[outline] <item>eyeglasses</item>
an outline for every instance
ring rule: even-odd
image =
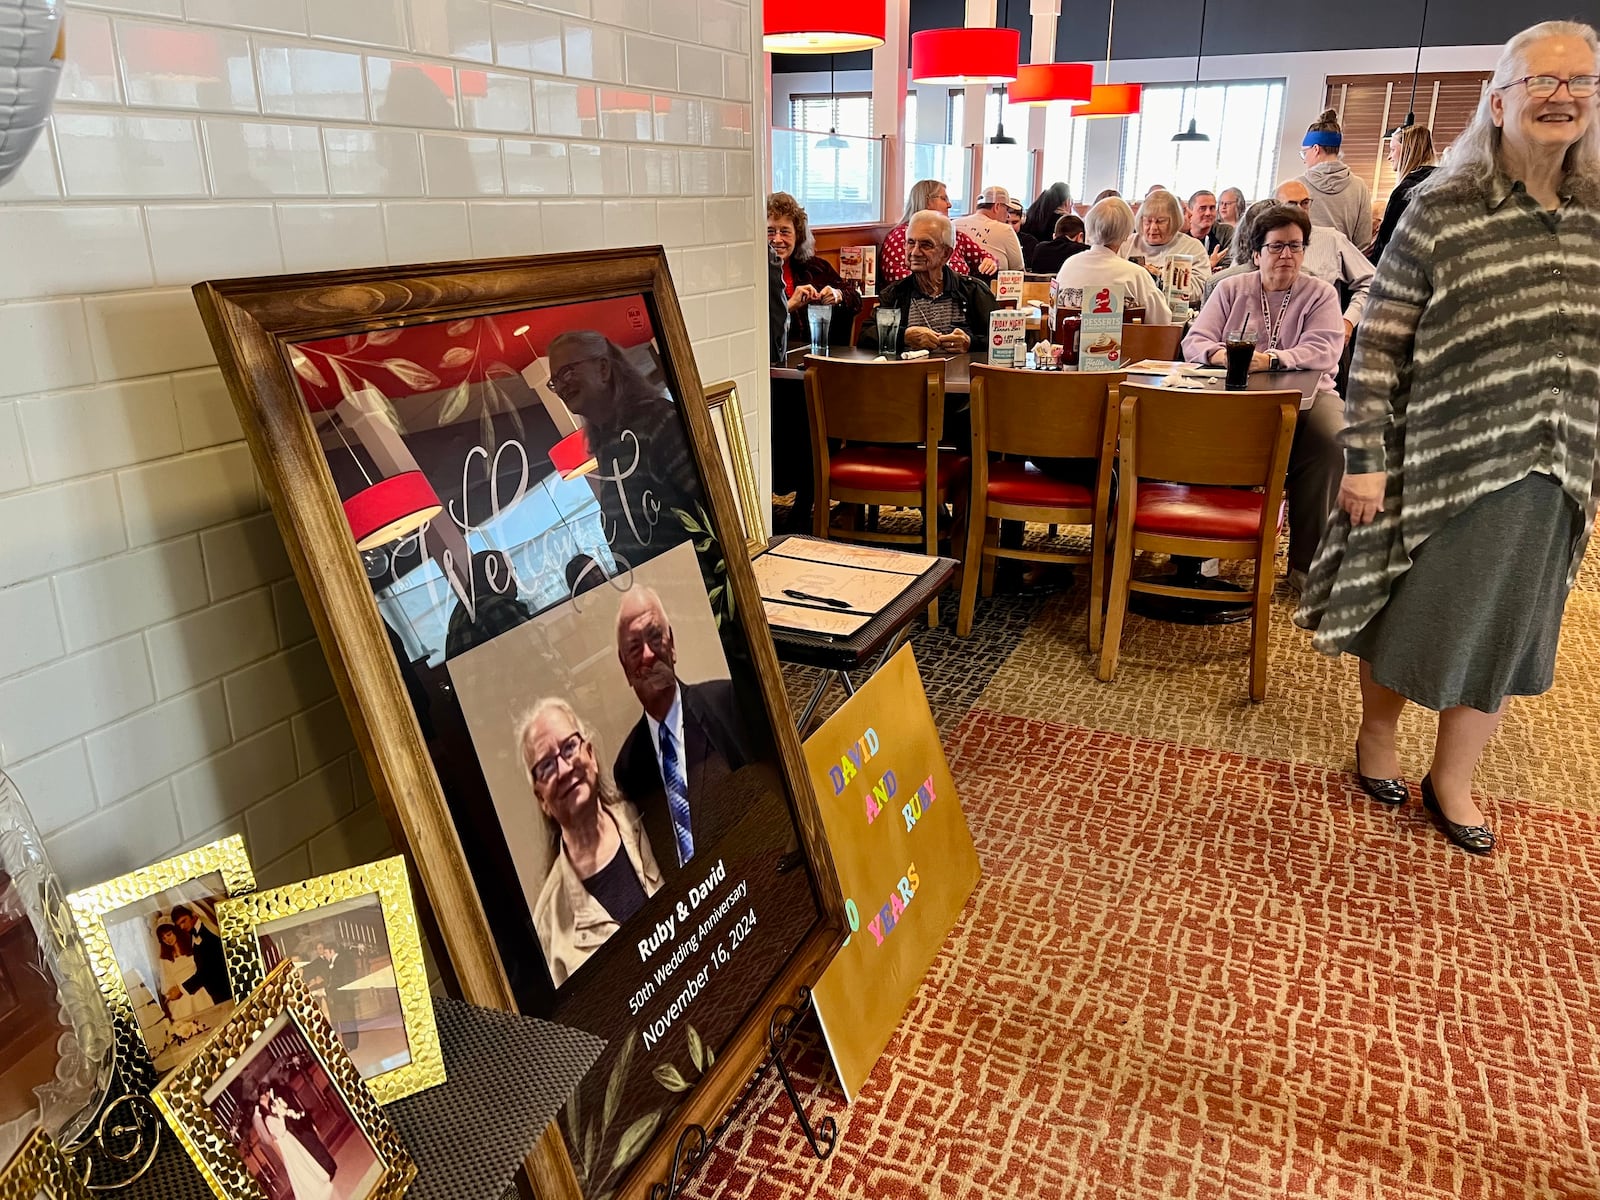
[[[588,362],[598,361],[595,357],[577,360],[566,365],[552,375],[549,382],[551,387],[559,394],[565,395],[575,382],[577,368]]]
[[[1277,243],[1267,242],[1262,246],[1263,252],[1278,256],[1297,254],[1305,251],[1305,244],[1301,242]]]
[[[574,732],[564,739],[554,754],[548,755],[536,762],[530,772],[534,781],[539,784],[547,784],[556,776],[558,760],[570,765],[586,741],[580,732]]]
[[[1584,99],[1594,97],[1600,88],[1600,75],[1586,74],[1564,79],[1549,75],[1530,75],[1499,86],[1494,90],[1505,90],[1522,84],[1530,98],[1538,100],[1551,99],[1564,83],[1572,99]]]

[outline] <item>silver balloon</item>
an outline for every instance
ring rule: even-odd
[[[0,0],[0,185],[17,170],[45,126],[58,83],[64,52],[61,0]]]

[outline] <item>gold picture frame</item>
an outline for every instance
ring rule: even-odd
[[[32,1132],[0,1171],[0,1200],[90,1200],[91,1194],[54,1142],[41,1127]]]
[[[428,982],[428,975],[404,857],[395,857],[224,901],[218,908],[219,925],[235,994],[248,994],[277,963],[278,956],[292,949],[290,930],[309,957],[301,973],[315,980],[320,969],[328,981],[323,987],[330,1017],[347,1015],[356,1037],[339,1034],[363,1078],[381,1103],[386,1104],[444,1082],[446,1075]],[[347,1013],[336,1013],[335,997],[346,991],[365,991],[378,1013],[362,1017],[354,1011],[361,1001],[349,997]],[[391,1003],[400,1015],[406,1062],[387,1067],[398,1055],[386,1052],[392,1042]],[[317,945],[324,940],[333,958],[319,968]],[[340,985],[334,981],[351,969],[362,969],[362,976]],[[354,985],[376,979],[361,990]]]
[[[313,1137],[336,1163],[333,1172],[323,1171],[323,1182],[346,1170],[359,1172],[354,1190],[340,1192],[348,1200],[398,1200],[416,1175],[416,1163],[291,962],[283,962],[238,1006],[230,1020],[182,1067],[166,1078],[151,1095],[153,1100],[219,1200],[269,1200],[269,1192],[257,1177],[280,1169],[295,1177],[286,1155],[291,1137],[298,1147],[290,1156],[317,1164],[306,1143]],[[345,1121],[354,1126],[342,1139],[327,1138],[329,1127]],[[259,1142],[263,1138],[275,1141],[278,1148],[269,1156]],[[365,1141],[351,1146],[352,1131]]]
[[[763,512],[763,500],[749,448],[736,385],[733,381],[724,381],[706,387],[705,396],[722,458],[739,511],[748,551],[752,557],[766,548],[767,536]]]
[[[170,1010],[163,1009],[169,1025],[167,1046],[173,1046],[171,1062],[166,1049],[153,1053],[146,1030],[160,1028],[140,1019],[151,1011],[150,1004],[163,1008],[151,984],[160,982],[153,969],[149,980],[141,975],[132,989],[126,963],[118,955],[128,944],[117,932],[124,926],[161,910],[168,897],[182,896],[178,903],[191,903],[205,895],[218,900],[255,890],[253,871],[241,835],[234,835],[71,894],[67,900],[111,1016],[120,1073],[127,1089],[146,1092],[201,1044],[206,1028],[177,1039],[179,1020]],[[215,892],[203,887],[212,876],[218,879]],[[146,932],[149,938],[160,938],[160,929]],[[133,990],[140,989],[137,1004]]]

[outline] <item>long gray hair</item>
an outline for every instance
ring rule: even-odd
[[[593,729],[564,698],[547,696],[537,701],[518,718],[515,725],[517,745],[525,776],[532,785],[532,765],[527,758],[529,736],[537,724],[548,714],[554,713],[566,718],[589,745],[596,759],[598,800],[604,805],[614,806],[623,798],[609,770]],[[543,808],[535,798],[535,804],[553,846],[560,847],[561,827]]]
[[[915,214],[929,208],[929,201],[936,192],[943,190],[948,194],[948,190],[943,182],[933,179],[922,179],[913,184],[909,191],[905,208],[901,220],[901,224],[908,224]]]
[[[1541,40],[1559,37],[1583,41],[1600,62],[1600,39],[1591,25],[1569,21],[1546,21],[1519,32],[1505,44],[1470,125],[1454,142],[1438,168],[1413,194],[1431,193],[1453,183],[1484,191],[1501,168],[1500,160],[1502,129],[1494,123],[1491,101],[1493,91],[1525,75],[1525,57],[1530,47]],[[1600,186],[1600,120],[1593,115],[1583,136],[1568,149],[1563,165],[1568,177],[1595,186]]]

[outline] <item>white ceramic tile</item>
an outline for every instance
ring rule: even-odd
[[[595,21],[636,30],[648,29],[650,17],[650,0],[592,0],[592,16]]]
[[[680,184],[683,195],[718,196],[728,192],[727,169],[723,154],[717,151],[699,150],[680,151]]]
[[[561,13],[568,15],[587,18],[591,16],[589,0],[526,0],[531,6]]]
[[[19,402],[18,409],[33,479],[42,484],[100,472],[178,453],[182,448],[170,379],[163,376],[88,389],[63,392]]]
[[[654,135],[656,142],[693,145],[697,145],[701,142],[704,106],[703,101],[681,97],[657,96],[654,105]]]
[[[706,201],[707,225],[709,240],[727,242],[747,240],[757,225],[758,217],[755,206],[749,198],[732,198],[728,199],[711,199]],[[747,241],[744,248],[747,252],[749,248]]]
[[[426,133],[421,136],[427,193],[431,196],[446,197],[502,194],[504,189],[498,138]]]
[[[620,89],[602,88],[598,90],[600,134],[604,139],[613,140],[650,141],[654,133],[654,98],[650,94]]]
[[[490,257],[537,254],[542,248],[541,219],[538,205],[530,202],[475,202],[468,205],[474,257]]]
[[[190,292],[185,289],[89,297],[83,302],[91,350],[100,380],[112,380],[214,365],[216,359]]]
[[[726,0],[700,0],[699,10],[700,18],[699,41],[703,44],[731,51],[743,51],[749,47],[749,11]]]
[[[603,202],[601,206],[605,242],[610,246],[649,245],[657,240],[655,204],[648,201],[618,200]]]
[[[733,148],[749,147],[750,143],[750,129],[751,109],[748,104],[724,103],[705,103],[704,145]]]
[[[697,5],[680,0],[649,0],[650,20],[647,32],[682,41],[696,41],[699,36],[699,22]]]
[[[257,70],[263,112],[275,115],[361,120],[368,116],[361,54],[301,44],[267,42],[257,39]]]
[[[182,0],[77,0],[73,5],[74,9],[95,9],[155,16],[182,17]]]
[[[723,95],[729,100],[750,101],[752,92],[752,80],[749,56],[731,54],[724,56]]]
[[[724,337],[698,338],[694,345],[694,353],[695,363],[703,385],[708,385],[726,379],[730,373],[729,367],[730,361],[728,346],[729,339]]]
[[[262,798],[293,783],[298,776],[292,732],[287,721],[237,743],[173,776],[171,780],[183,836],[193,837],[238,814]]]
[[[57,84],[56,99],[58,103],[116,104],[122,101],[122,93],[109,17],[91,13],[80,13],[73,16],[70,38],[66,41],[67,55]]]
[[[493,61],[490,8],[489,0],[424,0],[411,5],[411,48],[419,54],[450,58],[462,58],[482,62]]]
[[[203,122],[214,193],[223,197],[257,198],[281,195],[324,195],[327,191],[320,138],[314,126],[213,119]]]
[[[396,263],[419,263],[452,261],[471,257],[471,243],[465,203],[458,202],[436,202],[406,203],[384,203],[384,217],[390,260]]]
[[[250,112],[259,110],[248,36],[231,31],[195,25],[181,27],[121,19],[115,24],[117,43],[129,105],[138,106]]]
[[[166,776],[225,748],[231,742],[220,684],[216,683],[146,708],[123,721],[95,731],[85,738],[95,790],[103,802],[120,798],[163,780]]]
[[[629,148],[630,174],[630,192],[637,196],[659,196],[676,195],[679,191],[678,168],[678,151],[650,147],[636,146]]]
[[[181,373],[172,377],[183,448],[191,451],[240,440],[243,434],[235,409],[219,369],[205,369],[200,371]]]
[[[377,204],[308,204],[280,204],[278,217],[286,269],[291,272],[383,265],[387,260],[381,211]]]
[[[726,190],[729,195],[750,195],[756,193],[754,153],[747,151],[730,151],[725,155],[726,177]]]
[[[297,714],[292,719],[294,757],[300,774],[305,775],[354,750],[354,741],[342,703],[336,698]]]
[[[163,860],[179,847],[179,833],[169,784],[165,781],[123,802],[104,809],[46,838],[45,847],[66,891],[70,892],[101,882],[140,865]]]
[[[207,188],[195,123],[189,119],[61,112],[52,118],[67,192],[73,198],[118,197],[205,196]]]
[[[200,535],[211,599],[219,600],[290,577],[291,567],[285,547],[274,518],[269,512],[205,531]],[[267,601],[267,626],[274,625],[269,603]]]
[[[535,130],[543,136],[574,137],[595,137],[599,135],[599,126],[594,88],[540,79],[534,79]]]
[[[264,658],[279,649],[270,592],[262,587],[145,631],[153,677],[158,697],[169,698]]]
[[[481,90],[474,84],[474,94],[463,89],[461,104],[463,125],[469,128],[517,133],[530,133],[534,129],[531,94],[527,77],[504,72],[471,72],[483,81]]]
[[[380,806],[369,802],[308,842],[311,870],[320,875],[388,857],[395,853],[393,841]],[[351,759],[352,771],[358,768],[357,760]]]
[[[274,209],[270,204],[216,204],[198,205],[149,205],[145,211],[157,286],[189,286],[206,279],[277,274],[283,270]]]
[[[541,250],[544,254],[598,249],[603,243],[595,206],[592,201],[574,200],[561,201],[545,200],[540,203]]]
[[[683,296],[680,300],[681,311],[692,342],[697,342],[706,336],[706,298],[702,296]]]
[[[8,765],[6,771],[21,794],[40,833],[46,836],[88,815],[95,809],[95,796],[83,742],[72,741],[54,750],[21,763]]]
[[[623,34],[620,30],[604,25],[591,25],[569,21],[564,24],[564,40],[568,74],[573,77],[591,79],[607,82],[621,82],[625,77],[625,59]]]
[[[0,372],[0,397],[74,386],[93,381],[94,375],[82,302],[72,299],[0,306],[0,362],[6,365]]]
[[[676,56],[672,49],[646,35],[630,35],[625,38],[625,80],[631,85],[637,87],[672,90],[678,89],[678,74]]]
[[[568,148],[574,195],[625,195],[628,190],[628,167],[627,148],[621,145],[572,143]]]
[[[135,545],[166,539],[249,515],[257,510],[255,479],[245,445],[232,445],[203,451],[119,472],[118,482],[130,544]]]
[[[739,245],[726,249],[726,284],[730,287],[750,286],[756,282],[756,261],[749,245]]]
[[[224,679],[228,711],[236,739],[245,737],[320,702],[333,694],[333,683],[318,643],[311,641],[249,667]]]
[[[326,153],[330,185],[334,196],[418,196],[424,191],[418,136],[412,131],[375,128],[341,129],[325,127],[322,132]]]
[[[25,449],[15,401],[0,402],[0,494],[21,489],[30,485]]]
[[[38,580],[0,590],[0,628],[5,631],[0,640],[0,679],[32,668],[62,655],[65,648],[48,580]]]
[[[567,162],[567,145],[559,142],[507,140],[502,143],[502,154],[507,194],[514,195],[561,196],[571,194],[571,185]]]
[[[756,396],[754,374],[758,369],[765,376],[768,369],[767,354],[769,349],[762,343],[767,331],[763,325],[759,333],[754,330],[742,336],[735,336],[729,339],[730,375],[737,377],[750,374],[751,379],[741,379],[740,394],[747,404],[753,404]],[[758,439],[754,426],[758,413],[746,412],[752,427],[747,443],[754,448],[765,443]],[[764,317],[758,316],[757,320],[764,321]]]
[[[0,204],[59,198],[61,190],[52,130],[47,126],[38,136],[17,171],[4,183],[0,185]]]
[[[313,870],[309,851],[310,843],[301,843],[279,858],[265,863],[253,864],[258,887],[264,890],[308,879],[314,875],[325,873]],[[243,816],[238,816],[225,823],[222,828],[237,826],[242,836],[246,831]]]
[[[686,45],[677,46],[679,77],[683,91],[705,96],[720,97],[723,91],[723,55],[718,51],[695,45]]]
[[[135,636],[64,659],[0,682],[0,761],[9,762],[28,758],[144,708],[154,699],[143,639]]]
[[[114,480],[108,475],[16,493],[0,500],[0,528],[8,532],[0,541],[0,588],[98,559],[121,550],[127,545]]]
[[[245,815],[248,843],[253,854],[268,862],[289,852],[303,840],[328,828],[354,810],[348,761],[342,759],[300,780],[249,809]]]
[[[293,33],[306,33],[305,0],[184,0],[185,14],[189,20],[211,25]],[[317,5],[327,0],[310,0]]]
[[[316,637],[316,632],[298,584],[292,580],[278,582],[272,586],[275,613],[280,645],[287,647],[296,647]]]
[[[668,200],[657,204],[658,233],[664,246],[697,246],[705,240],[705,214],[703,201],[689,200]]]
[[[63,206],[47,207],[0,206],[0,246],[4,246],[4,268],[0,270],[0,301],[6,300],[149,287],[152,281],[150,258],[137,206]]]
[[[311,35],[334,40],[400,48],[406,48],[408,41],[405,0],[337,0],[336,4],[323,1],[308,4],[309,27]]]
[[[732,291],[714,293],[707,298],[707,333],[711,336],[723,336],[750,329],[757,311],[753,289],[739,289]]]
[[[132,633],[158,622],[195,610],[209,601],[198,538],[186,537],[102,560],[81,568],[56,574],[52,583],[68,649],[74,651]]]
[[[554,15],[527,8],[519,4],[495,3],[492,16],[495,61],[504,66],[557,75],[563,74],[562,27],[560,19]],[[573,68],[570,73],[580,75],[584,73]]]
[[[400,59],[368,57],[367,70],[373,120],[382,124],[436,128],[451,128],[457,124],[455,75],[449,67]]]

